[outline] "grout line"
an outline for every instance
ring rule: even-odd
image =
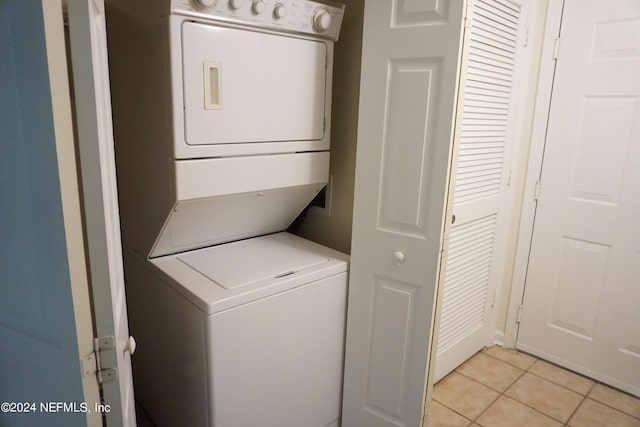
[[[625,395],[640,402],[640,398],[630,394],[624,391],[598,381],[593,380],[596,381],[585,397],[589,398],[591,400],[609,408],[619,412],[628,416],[635,419],[640,420],[640,416],[633,415],[626,412],[618,408],[612,406],[607,403],[601,401],[590,396],[590,392],[591,393],[597,384],[601,385],[610,389],[616,391]]]
[[[562,388],[566,390],[574,393],[587,398],[588,392],[585,394],[583,394],[562,384],[557,383],[554,381],[548,378],[546,378],[533,372],[528,372],[529,374],[537,377],[549,383]],[[595,383],[593,384],[592,384],[590,389],[588,390],[590,391],[596,383],[592,379],[591,381]]]
[[[546,360],[525,351],[514,349],[514,351],[527,355],[535,359],[551,365],[556,367],[561,370],[565,371],[590,381],[593,383],[590,389],[584,396],[604,405],[630,416],[634,418],[640,419],[640,416],[636,416],[627,413],[590,397],[589,396],[595,385],[599,384],[603,386],[619,392],[632,398],[640,401],[640,396],[636,396],[628,392],[602,382],[596,379],[562,366],[554,362]],[[576,393],[581,394],[581,393],[566,387],[534,373],[530,372],[531,374],[565,388]],[[528,371],[533,365],[533,364],[526,370]],[[495,346],[504,347],[496,344]]]
[[[488,388],[493,391],[500,394],[504,393],[504,391],[500,391],[494,388],[475,379],[466,375],[463,373],[456,370],[453,371],[456,372],[456,373],[470,380],[487,388]],[[519,379],[524,373],[524,372],[518,376],[511,384],[505,388],[505,391]]]
[[[517,368],[524,371],[528,371],[535,363],[538,359],[534,356],[522,352],[517,350],[513,350],[521,354],[525,354],[535,359],[533,363],[527,368],[526,369],[504,360],[489,354],[483,351],[484,349],[480,351],[480,352],[489,357],[507,364],[509,365]],[[513,349],[509,349],[502,347],[500,347],[506,350],[511,350]],[[487,348],[489,347],[485,347],[485,349]]]
[[[532,356],[535,360],[526,370],[485,353],[482,353],[497,360],[504,362],[521,370],[522,372],[510,385],[506,387],[504,391],[500,392],[497,390],[458,371],[457,368],[453,371],[462,376],[468,379],[492,390],[500,394],[480,412],[471,422],[477,422],[478,418],[482,416],[499,398],[503,396],[525,406],[539,414],[545,417],[560,423],[563,422],[534,408],[525,403],[511,397],[505,394],[518,380],[524,376],[539,359],[538,357]],[[443,403],[439,402],[449,409],[457,413],[459,413]],[[547,381],[549,380],[539,377],[543,380]],[[468,419],[465,415],[460,414],[465,418]],[[570,417],[567,420],[567,422],[572,418]],[[586,396],[582,397],[586,399]],[[575,408],[577,409],[580,405]],[[566,425],[566,423],[562,425]]]
[[[432,401],[435,401],[446,408],[450,410],[456,414],[462,417],[471,423],[475,422],[473,421],[475,420],[468,419],[470,418],[462,414],[454,409],[450,407],[446,404],[444,402],[440,402],[440,401],[434,398],[432,398]]]
[[[485,384],[458,371],[457,368],[452,371],[463,377],[483,386],[488,388],[493,391],[500,394],[493,400],[475,417],[471,419],[471,423],[477,423],[477,420],[499,399],[503,396],[527,407],[539,414],[554,421],[561,423],[566,427],[587,398],[597,384],[601,384],[612,389],[628,395],[633,398],[638,399],[634,396],[590,378],[567,369],[524,352],[520,352],[529,356],[535,359],[533,363],[526,369],[520,367],[492,355],[485,353],[483,349],[470,358],[469,360],[481,352],[486,356],[502,362],[521,370],[522,372],[514,381],[501,392]],[[580,395],[582,399],[564,423],[561,421],[543,412],[505,394],[515,383],[523,377],[525,373],[529,373],[551,384]],[[539,361],[543,361],[552,365],[562,370],[593,382],[585,395],[562,385],[529,371]],[[594,399],[590,399],[596,402],[612,409],[634,419],[640,419],[640,418],[604,403]],[[448,409],[468,420],[470,418],[449,407],[444,403],[432,398],[434,400]]]
[[[581,397],[583,397],[579,404],[578,404],[574,410],[570,415],[567,420],[564,424],[565,427],[569,427],[569,423],[583,404],[586,400],[590,391],[592,390],[595,385],[595,383],[594,383],[586,394]]]
[[[473,421],[474,422],[488,410],[500,397],[505,396],[506,398],[510,398],[511,397],[505,395],[506,391],[522,377],[522,376],[527,372],[523,370],[523,372],[508,386],[483,410],[478,415]],[[484,387],[489,387],[486,385],[481,383],[479,383],[486,386]]]
[[[595,387],[595,386],[599,384],[603,386],[627,395],[632,398],[640,400],[634,396],[623,391],[594,379],[575,372],[551,362],[546,361],[542,359],[539,359],[562,370],[592,382],[591,386],[585,394],[583,394],[577,391],[557,383],[550,379],[541,376],[533,372],[529,372],[530,374],[535,376],[550,383],[582,396],[583,398],[579,404],[571,415],[570,419],[584,402],[587,398],[616,411],[635,419],[640,419],[640,418],[626,412],[618,408],[612,406],[606,403],[590,397],[590,394]]]
[[[538,413],[550,419],[563,424],[564,427],[568,426],[569,422],[584,400],[587,396],[588,392],[584,395],[547,379],[530,371],[533,366],[539,361],[548,362],[536,356],[530,355],[530,356],[535,358],[535,362],[527,369],[527,373],[549,383],[560,387],[577,394],[583,398],[578,405],[574,409],[565,422],[562,421],[537,409],[532,407],[525,403],[518,400],[517,401],[528,407]],[[557,367],[561,369],[566,370],[565,368]],[[595,385],[592,383],[591,388]]]
[[[477,380],[468,376],[463,373],[458,371],[457,368],[453,371],[462,376],[493,391],[499,393],[497,397],[488,404],[476,417],[472,419],[472,423],[475,422],[477,423],[478,418],[482,416],[499,398],[505,395],[505,392],[523,376],[527,371],[519,367],[500,359],[490,355],[481,350],[470,358],[468,360],[474,357],[479,353],[512,366],[522,371],[504,390],[500,392],[492,387]],[[505,396],[506,397],[511,399],[509,396]],[[450,409],[454,410],[453,409],[446,406]]]
[[[587,395],[584,400],[588,399],[593,401],[594,402],[613,410],[636,420],[640,420],[640,417],[630,414],[618,408],[612,406],[606,403],[590,397]],[[605,384],[601,384],[608,387],[610,387]],[[595,384],[599,384],[601,383],[597,383]],[[618,389],[613,389],[616,390]]]

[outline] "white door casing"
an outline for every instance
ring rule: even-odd
[[[518,91],[527,54],[526,38],[527,30],[528,0],[476,0],[470,2],[467,13],[455,145],[455,183],[452,193],[455,222],[451,228],[440,322],[435,377],[436,382],[485,346],[493,343],[495,338],[493,310],[505,269],[506,248],[513,191],[510,181],[519,105]]]
[[[81,172],[84,202],[84,210],[89,258],[89,269],[97,337],[115,337],[115,348],[101,352],[102,363],[117,368],[117,379],[103,382],[102,387],[105,404],[109,405],[109,410],[105,412],[107,425],[114,426],[136,426],[130,354],[134,350],[129,339],[123,273],[112,126],[104,8],[103,0],[70,0],[68,6],[71,51]]]
[[[93,320],[91,310],[81,215],[80,189],[78,183],[76,152],[74,142],[70,88],[68,82],[67,54],[65,43],[62,0],[58,1],[43,0],[42,3],[51,89],[52,108],[60,182],[60,189],[72,292],[72,297],[80,357],[84,358],[94,352],[93,337]],[[82,375],[82,381],[85,403],[91,408],[100,403],[99,384],[95,375]],[[93,410],[86,412],[87,426],[93,427],[102,426],[102,418],[99,412]]]
[[[564,5],[559,43],[556,42],[557,64],[550,108],[538,200],[517,347],[640,396],[640,335],[637,327],[640,322],[640,288],[637,281],[640,276],[640,188],[640,63],[640,3],[624,1],[607,2],[566,0]]]
[[[447,248],[443,241],[443,224],[450,165],[454,115],[460,59],[463,1],[429,2],[413,0],[380,1],[368,0],[365,4],[361,90],[347,328],[342,425],[346,427],[371,426],[419,426],[422,421],[433,332],[435,304],[441,254]]]
[[[524,187],[522,194],[522,208],[519,221],[516,250],[511,290],[508,303],[507,320],[505,325],[504,346],[515,349],[520,311],[527,270],[529,250],[535,217],[536,197],[536,183],[540,177],[540,171],[544,150],[544,140],[546,136],[546,124],[551,97],[556,62],[554,58],[555,41],[558,36],[562,14],[563,0],[550,0],[540,18],[544,20],[540,58],[540,65],[537,76],[534,113],[532,118],[531,143],[528,149],[528,157]]]

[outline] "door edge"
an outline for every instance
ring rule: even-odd
[[[531,245],[537,204],[535,197],[536,182],[539,180],[542,166],[548,119],[548,113],[550,108],[556,61],[554,57],[555,40],[559,36],[564,0],[548,0],[543,33],[542,49],[539,61],[539,71],[536,91],[535,104],[524,187],[517,237],[516,252],[505,326],[504,341],[504,346],[508,348],[516,348],[519,324],[518,317],[519,308],[523,300]]]

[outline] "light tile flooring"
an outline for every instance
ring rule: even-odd
[[[436,384],[433,391],[428,427],[462,427],[471,426],[496,427],[551,426],[592,427],[640,427],[640,400],[631,396],[526,354],[496,346],[481,351]]]

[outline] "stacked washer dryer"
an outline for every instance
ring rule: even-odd
[[[130,328],[139,345],[133,360],[136,397],[158,426],[322,426],[339,425],[348,265],[346,256],[283,231],[328,182],[333,43],[338,37],[344,6],[304,0],[107,0],[107,22],[116,151]]]

